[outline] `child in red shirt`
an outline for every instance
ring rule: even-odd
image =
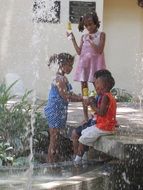
[[[116,123],[116,101],[114,97],[112,95],[110,91],[114,85],[115,83],[114,79],[112,76],[108,75],[104,75],[102,76],[101,76],[95,80],[95,88],[97,93],[100,97],[100,100],[97,105],[93,105],[91,99],[85,100],[85,104],[91,106],[92,110],[96,111],[95,112],[95,114],[96,124],[83,130],[79,139],[80,144],[79,142],[78,152],[74,161],[75,161],[75,164],[79,164],[81,161],[82,156],[84,152],[84,145],[93,146],[95,142],[100,136],[108,134],[112,134],[115,130]]]

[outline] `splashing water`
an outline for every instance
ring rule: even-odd
[[[142,52],[137,54],[136,55],[136,62],[135,71],[136,87],[135,92],[136,90],[136,96],[138,97],[139,101],[139,107],[141,112],[142,108],[143,94],[143,87],[142,89],[143,83],[142,73],[143,71],[143,54]]]
[[[33,20],[37,22],[50,22],[55,23],[59,22],[59,21],[57,13],[59,9],[59,5],[57,1],[53,0],[35,0],[34,2],[33,11],[34,15],[33,16]]]

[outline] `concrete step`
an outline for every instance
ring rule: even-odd
[[[105,190],[105,187],[108,180],[108,175],[102,172],[101,167],[102,166],[97,166],[97,169],[93,169],[94,168],[93,166],[92,171],[82,173],[78,172],[82,169],[80,167],[74,168],[75,172],[76,172],[74,176],[70,177],[68,177],[69,174],[63,172],[63,170],[60,176],[56,167],[55,169],[57,174],[58,175],[52,176],[51,174],[53,173],[49,173],[49,170],[47,171],[48,173],[43,175],[42,173],[36,176],[30,177],[27,172],[27,175],[11,175],[6,177],[8,178],[0,179],[0,189],[3,190],[23,190],[27,189],[42,190],[76,190],[74,189],[83,190]],[[43,167],[43,174],[45,170]]]
[[[112,135],[111,135],[109,136],[103,136],[98,139],[94,144],[94,148],[99,151],[103,152],[113,157],[123,160],[127,160],[131,161],[138,162],[138,161],[143,159],[143,139],[131,136]]]

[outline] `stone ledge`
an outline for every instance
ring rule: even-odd
[[[94,144],[94,149],[98,150],[99,151],[103,152],[109,155],[110,156],[123,160],[129,160],[133,161],[133,160],[138,162],[140,158],[142,161],[143,157],[143,139],[131,136],[123,136],[115,135],[111,135],[109,136],[103,136],[98,139]],[[138,159],[138,160],[135,159],[139,158]]]

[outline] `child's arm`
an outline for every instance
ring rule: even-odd
[[[69,93],[67,89],[67,82],[68,82],[66,77],[62,80],[58,80],[57,78],[56,83],[56,84],[58,88],[60,96],[66,101],[76,102],[80,102],[84,100],[83,99],[82,96],[77,95],[72,93]]]
[[[78,46],[75,38],[72,32],[72,42],[75,49],[78,55],[80,55],[82,47],[83,41],[83,35],[81,38],[80,46]]]
[[[91,106],[92,112],[93,110],[96,115],[97,106],[97,102],[95,98],[96,97],[89,97],[89,101],[88,99],[89,103],[90,108]]]
[[[83,97],[80,95],[78,95],[74,93],[69,93],[67,96],[68,101],[71,102],[82,102],[83,101]]]
[[[103,52],[105,44],[105,38],[106,36],[104,32],[102,32],[100,36],[100,41],[98,45],[95,44],[91,36],[89,34],[89,42],[94,49],[96,53],[101,54]]]
[[[104,95],[106,96],[103,96],[101,102],[100,107],[97,107],[96,110],[96,114],[97,114],[101,116],[103,116],[107,113],[109,105],[109,100],[108,96]]]

